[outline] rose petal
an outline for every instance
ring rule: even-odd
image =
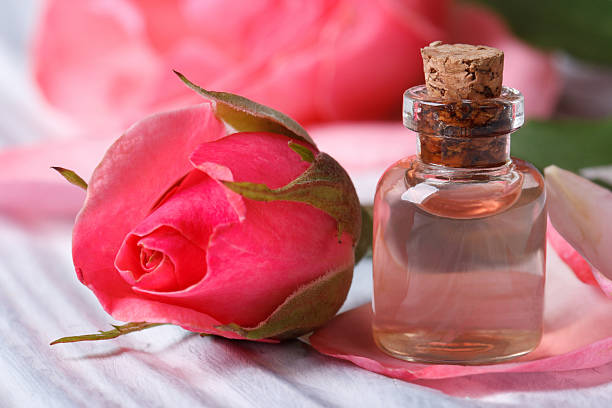
[[[115,264],[126,281],[135,286],[134,291],[165,292],[184,290],[203,279],[206,272],[206,251],[214,230],[220,226],[239,221],[238,215],[227,199],[226,189],[207,175],[195,169],[189,173],[164,201],[156,206],[155,210],[142,221],[126,238],[117,256]],[[168,261],[160,265],[161,270],[143,271],[139,255],[141,251],[140,246],[157,251]]]
[[[245,86],[234,90],[251,98],[281,110],[303,123],[339,120],[363,120],[381,118],[391,118],[401,111],[401,99],[397,97],[408,87],[423,81],[418,49],[430,42],[445,36],[443,16],[447,8],[446,2],[413,2],[409,5],[392,2],[361,1],[335,2],[335,6],[315,25],[305,28],[304,32],[318,40],[303,43],[301,48],[277,49],[278,57],[273,62],[262,66],[259,71],[251,72],[245,77],[253,79]],[[231,86],[231,81],[221,81],[215,86]],[[301,41],[307,40],[309,36],[303,35]],[[296,21],[300,21],[302,16],[295,16]]]
[[[34,54],[34,75],[46,98],[61,109],[93,128],[106,125],[110,122],[126,125],[132,122],[145,112],[150,100],[156,90],[151,86],[159,77],[163,68],[159,57],[142,39],[146,25],[136,8],[129,1],[114,0],[107,2],[78,2],[72,5],[62,1],[48,1],[43,11],[39,34],[35,37]],[[102,52],[103,48],[113,52]]]
[[[112,145],[94,172],[88,188],[86,202],[77,219],[73,234],[73,258],[80,280],[94,291],[104,309],[118,320],[129,321],[181,322],[189,326],[208,325],[212,319],[208,316],[173,305],[164,305],[136,296],[115,269],[113,262],[124,238],[149,212],[161,194],[192,169],[187,156],[201,143],[217,139],[225,135],[225,127],[214,116],[208,103],[192,107],[151,116],[133,126]],[[158,167],[162,162],[165,170],[161,173]]]
[[[238,216],[226,198],[226,190],[213,179],[200,171],[194,170],[189,173],[172,195],[136,226],[131,233],[143,237],[148,235],[161,226],[168,226],[205,251],[208,245],[211,235],[216,227],[238,221]]]
[[[201,280],[206,274],[206,252],[173,228],[165,227],[160,227],[143,237],[131,233],[117,255],[115,262],[118,271],[128,283],[135,286],[135,290],[140,289],[165,292],[185,289]],[[155,255],[158,260],[149,266],[145,264]],[[149,256],[149,260],[143,258]]]
[[[208,272],[203,281],[186,291],[170,293],[149,293],[153,299],[166,300],[196,310],[214,310],[216,318],[226,324],[235,323],[245,327],[253,327],[262,321],[296,289],[329,271],[350,266],[353,258],[350,236],[345,232],[338,243],[335,220],[322,211],[306,204],[290,202],[260,202],[244,199],[246,217],[243,222],[218,228],[211,239],[208,249]],[[215,142],[202,145],[190,156],[193,164],[204,170],[214,168],[210,174],[227,176],[229,171],[234,181],[246,181],[265,184],[272,188],[277,188],[287,184],[298,176],[310,165],[289,147],[290,138],[281,135],[262,133],[242,133],[229,136]],[[211,165],[220,166],[225,170],[220,171]]]
[[[598,285],[597,281],[594,276],[591,266],[554,228],[549,221],[547,228],[547,241],[555,250],[559,256],[573,271],[580,280],[585,283],[596,286]]]
[[[203,2],[119,0],[80,2],[74,5],[58,0],[50,0],[44,9],[33,49],[36,79],[48,100],[55,106],[86,124],[95,125],[104,122],[129,123],[143,113],[193,103],[194,95],[182,88],[170,72],[175,68],[208,89],[232,91],[280,110],[302,123],[336,120],[367,120],[396,117],[401,108],[401,92],[424,81],[418,49],[433,41],[488,43],[504,48],[507,56],[506,82],[524,91],[528,98],[527,113],[545,117],[552,112],[559,88],[559,78],[549,58],[515,39],[498,16],[477,6],[452,5],[449,1],[424,1],[313,0],[297,5],[290,1],[245,3],[239,0],[220,0]],[[94,98],[81,98],[83,94],[98,96]]]
[[[270,188],[278,188],[287,184],[296,178],[308,168],[310,163],[304,161],[299,155],[289,148],[288,144],[292,139],[283,135],[268,133],[237,133],[229,136],[215,142],[202,145],[191,154],[190,159],[195,167],[203,169],[211,169],[205,165],[214,165],[217,170],[221,166],[227,170],[223,172],[217,171],[212,172],[211,177],[228,177],[230,173],[233,181],[245,181],[265,184]],[[312,150],[316,154],[316,149],[306,143],[294,141]]]
[[[36,78],[48,100],[54,105],[78,118],[81,122],[94,125],[103,121],[130,122],[143,112],[176,106],[179,101],[193,100],[193,96],[171,76],[170,69],[178,69],[206,88],[236,92],[283,111],[301,122],[341,119],[387,118],[400,108],[399,94],[406,88],[419,82],[422,75],[419,65],[418,48],[445,35],[445,17],[449,2],[414,1],[407,4],[391,2],[313,0],[299,5],[287,1],[279,2],[208,1],[204,3],[171,1],[157,2],[122,0],[83,2],[74,5],[55,0],[47,2],[33,49]],[[84,94],[98,96],[94,98],[82,98]]]
[[[541,344],[531,353],[509,363],[477,366],[442,365],[431,365],[412,363],[390,357],[378,349],[374,343],[371,332],[371,306],[367,304],[339,315],[333,320],[310,337],[311,345],[321,353],[350,361],[363,368],[388,376],[405,380],[449,378],[476,374],[510,372],[560,371],[595,367],[612,362],[612,303],[592,287],[580,284],[576,277],[556,256],[552,255],[549,259],[547,279],[544,334]]]
[[[546,182],[548,197],[548,206],[550,218],[556,230],[585,258],[608,279],[612,279],[612,210],[612,192],[589,181],[573,173],[554,166],[550,166],[545,169]]]

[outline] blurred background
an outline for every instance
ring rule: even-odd
[[[363,202],[371,201],[376,180],[388,165],[405,155],[414,153],[414,138],[400,125],[402,93],[406,88],[424,82],[419,48],[437,40],[497,46],[505,52],[504,84],[522,90],[526,100],[527,123],[512,139],[513,154],[535,163],[540,169],[553,163],[608,186],[612,185],[612,4],[609,0],[572,1],[484,0],[473,1],[385,0],[310,0],[306,1],[172,0],[4,0],[0,17],[0,99],[0,210],[11,213],[27,213],[27,202],[44,207],[47,215],[74,215],[84,198],[47,169],[53,164],[76,169],[86,180],[109,144],[131,124],[149,114],[202,101],[171,74],[174,68],[207,89],[238,93],[291,115],[309,130],[321,148],[336,157],[354,177]]]

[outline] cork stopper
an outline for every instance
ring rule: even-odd
[[[504,55],[501,50],[491,47],[481,45],[455,44],[443,44],[437,41],[422,49],[421,52],[428,96],[445,100],[458,100],[462,99],[477,100],[499,97],[502,90],[503,68]]]

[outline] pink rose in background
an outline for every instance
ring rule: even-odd
[[[184,72],[207,89],[219,89],[240,94],[286,113],[302,123],[335,120],[387,118],[397,117],[401,104],[401,91],[422,80],[419,47],[434,40],[446,37],[445,22],[449,1],[424,1],[316,0],[301,2],[275,0],[251,2],[236,0],[215,0],[203,1],[173,0],[149,1],[127,0],[69,2],[58,0],[49,0],[43,13],[34,48],[35,78],[47,99],[55,106],[89,126],[110,120],[128,123],[144,113],[175,106],[183,106],[194,98],[173,78],[172,68]]]
[[[500,47],[506,52],[506,83],[522,90],[527,98],[527,115],[548,116],[553,110],[559,89],[559,79],[550,57],[515,39],[496,14],[475,6],[466,6],[448,1],[409,0],[314,0],[303,2],[275,0],[251,2],[236,0],[164,0],[156,1],[124,0],[67,2],[60,0],[47,0],[33,48],[35,78],[48,102],[90,129],[108,129],[109,125],[121,127],[150,112],[187,105],[193,101],[193,96],[175,82],[171,69],[181,70],[206,88],[235,92],[282,111],[306,125],[316,122],[385,119],[400,119],[402,92],[409,87],[423,82],[420,48],[435,40],[478,43]]]
[[[93,291],[106,311],[118,320],[136,322],[173,323],[193,331],[219,334],[227,337],[263,339],[299,335],[323,323],[334,315],[343,302],[350,285],[361,219],[357,197],[346,173],[330,158],[308,143],[280,134],[258,132],[226,134],[225,125],[215,117],[210,103],[151,116],[133,126],[111,146],[94,172],[88,187],[85,203],[77,218],[73,233],[73,258],[79,280]],[[263,184],[271,189],[282,188],[315,167],[318,181],[330,175],[335,181],[325,184],[326,191],[342,182],[348,189],[341,194],[354,211],[339,215],[355,229],[345,227],[339,234],[339,222],[319,207],[283,196],[277,200],[245,198],[233,191],[245,182],[254,183],[255,194]],[[307,190],[299,190],[301,197],[311,197]],[[224,329],[221,325],[239,325]],[[231,181],[238,187],[227,187]]]
[[[451,27],[452,37],[455,42],[490,45],[504,51],[504,68],[503,81],[504,85],[516,88],[523,93],[525,100],[525,114],[527,118],[534,117],[548,117],[553,114],[561,89],[561,78],[550,54],[539,51],[514,37],[501,17],[494,13],[478,6],[469,4],[459,4],[452,9]]]

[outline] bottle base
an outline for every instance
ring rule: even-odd
[[[541,333],[537,331],[517,330],[473,330],[461,332],[454,331],[436,332],[421,330],[416,330],[405,332],[398,332],[380,331],[375,329],[373,333],[375,342],[380,349],[393,357],[407,361],[421,363],[438,364],[477,365],[500,363],[527,354],[537,347],[541,337]]]

